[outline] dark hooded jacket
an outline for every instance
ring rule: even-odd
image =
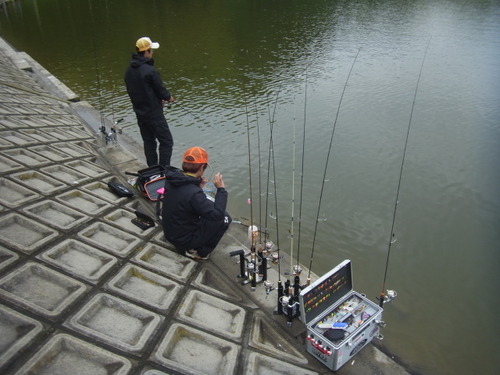
[[[183,251],[200,246],[203,239],[202,226],[202,221],[206,220],[211,221],[223,221],[226,215],[225,211],[227,202],[228,194],[224,188],[218,188],[216,193],[214,202],[208,198],[200,186],[201,179],[185,174],[179,169],[172,167],[167,167],[166,176],[166,181],[162,212],[162,220],[165,237],[170,242],[179,250]]]
[[[140,120],[151,120],[163,116],[163,105],[162,100],[169,100],[171,95],[169,91],[164,86],[159,73],[154,66],[154,60],[143,56],[139,54],[133,54],[130,65],[126,71],[124,78],[127,90],[137,117]]]

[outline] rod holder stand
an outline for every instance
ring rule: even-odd
[[[240,274],[236,276],[239,278],[244,278],[246,277],[245,266],[244,249],[240,249],[231,252],[228,254],[232,257],[235,256],[239,256]]]

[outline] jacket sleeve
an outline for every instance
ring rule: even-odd
[[[224,219],[225,215],[226,208],[228,195],[227,191],[223,188],[218,188],[215,198],[215,202],[213,202],[207,198],[204,192],[200,189],[193,197],[193,207],[200,217],[210,220],[218,221]]]
[[[161,79],[159,72],[155,69],[153,69],[151,76],[151,84],[154,91],[157,97],[161,100],[169,100],[171,96],[170,92],[166,89]]]

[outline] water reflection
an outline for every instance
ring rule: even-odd
[[[173,160],[191,143],[206,145],[213,159],[212,168],[223,172],[231,191],[230,210],[235,217],[248,217],[248,179],[247,118],[250,124],[255,182],[259,174],[263,181],[257,191],[266,192],[270,126],[273,122],[273,147],[276,157],[277,194],[253,196],[253,201],[278,198],[278,212],[272,208],[282,227],[281,247],[288,253],[291,186],[299,187],[300,173],[292,180],[292,158],[301,171],[302,146],[292,155],[293,132],[299,146],[305,130],[302,239],[301,261],[308,264],[329,142],[339,101],[356,53],[360,51],[342,101],[328,166],[325,190],[318,223],[314,271],[322,275],[345,258],[353,259],[355,288],[375,297],[382,283],[406,133],[414,98],[415,102],[395,228],[398,241],[393,246],[389,264],[388,287],[398,290],[398,300],[386,309],[385,346],[419,372],[431,374],[494,373],[499,369],[496,310],[500,303],[496,289],[500,219],[499,132],[500,33],[499,2],[486,1],[289,1],[285,2],[229,0],[224,1],[40,0],[27,0],[1,5],[0,32],[14,47],[27,52],[81,96],[110,117],[125,118],[124,131],[140,140],[122,77],[137,37],[148,34],[162,44],[155,54],[156,65],[179,103],[166,111],[176,141]],[[428,41],[431,40],[416,99],[414,94]],[[274,233],[275,219],[268,224]]]

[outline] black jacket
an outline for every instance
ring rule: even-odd
[[[150,59],[138,54],[133,54],[130,65],[125,73],[125,84],[135,112],[139,120],[148,120],[155,119],[163,115],[163,107],[162,100],[169,100],[171,95],[169,91],[164,87],[159,73],[154,66],[154,60]]]
[[[200,241],[202,221],[207,220],[224,222],[228,193],[224,188],[218,188],[216,193],[214,202],[208,198],[200,186],[201,179],[190,176],[173,167],[168,167],[166,174],[166,181],[162,212],[162,220],[164,232],[166,239],[173,244],[180,250],[187,250],[199,245],[198,240]]]

